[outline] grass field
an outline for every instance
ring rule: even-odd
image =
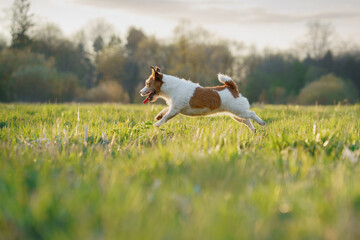
[[[254,124],[258,131],[255,136],[244,126],[227,117],[193,118],[178,116],[160,129],[152,126],[153,118],[163,106],[155,105],[36,105],[0,104],[0,239],[219,239],[360,239],[360,131],[360,105],[351,106],[309,107],[287,106],[258,106],[252,109],[268,124],[264,127]]]

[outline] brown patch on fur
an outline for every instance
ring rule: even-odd
[[[161,120],[165,114],[160,114],[162,115],[157,115],[155,118],[155,120]]]
[[[219,108],[221,104],[221,100],[219,94],[211,88],[210,88],[199,87],[195,89],[194,93],[189,102],[190,107],[195,108],[208,108],[212,110]]]
[[[235,83],[231,81],[230,82],[226,82],[226,84],[222,86],[208,87],[205,88],[213,89],[217,91],[221,91],[225,89],[226,88],[228,89],[233,96],[235,98],[239,97],[239,94],[238,89]]]
[[[163,75],[158,67],[156,67],[156,71],[154,67],[151,67],[152,71],[152,73],[149,78],[145,81],[146,86],[153,90],[156,90],[157,95],[158,94],[163,83],[162,78],[163,80]]]
[[[164,109],[154,118],[157,120],[161,120],[165,114],[169,111],[169,108],[168,107]]]
[[[233,98],[237,98],[239,95],[239,93],[238,88],[235,82],[231,81],[227,81],[226,83],[225,81],[225,86],[227,86],[229,90],[232,94],[235,97]]]

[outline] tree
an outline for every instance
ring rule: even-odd
[[[112,51],[111,49],[105,48],[99,55],[97,59],[96,71],[98,76],[98,81],[104,81],[111,80],[118,81],[120,84],[122,79],[121,77],[124,72],[126,73],[123,68],[124,62],[125,62],[125,58],[123,57],[120,49],[116,51]]]
[[[120,37],[114,34],[110,37],[110,39],[108,45],[111,48],[116,48],[121,46],[121,41]]]
[[[129,30],[128,34],[127,39],[126,49],[128,50],[130,55],[132,56],[135,52],[139,43],[144,39],[146,38],[146,35],[139,29],[134,28],[136,27],[131,27]]]
[[[32,36],[33,42],[34,40],[38,41],[41,41],[47,44],[47,45],[54,46],[63,36],[62,30],[61,29],[58,25],[51,23],[47,23],[36,28],[35,32],[34,30]]]
[[[94,51],[98,54],[103,48],[104,44],[103,38],[102,38],[100,34],[95,40],[93,44]]]
[[[168,57],[169,66],[168,70],[170,74],[183,76],[204,85],[212,85],[219,84],[216,74],[220,72],[226,73],[232,76],[232,69],[234,61],[234,58],[229,48],[229,44],[227,42],[221,41],[215,38],[206,30],[200,27],[194,27],[189,21],[182,21],[174,30],[174,42],[171,46],[170,50],[172,50],[171,57]]]
[[[54,24],[49,23],[38,27],[33,31],[31,44],[30,48],[32,51],[44,54],[46,58],[52,57],[55,53],[58,45],[63,41],[62,38],[63,35],[61,30],[58,26]]]
[[[7,44],[5,38],[2,38],[2,36],[0,36],[0,51],[5,48],[6,48]]]
[[[243,87],[244,93],[251,102],[257,101],[269,103],[286,103],[295,97],[304,85],[304,80],[307,69],[306,65],[290,55],[281,53],[271,53],[264,56],[259,56],[253,53],[246,57],[243,63],[244,70],[246,71],[245,82],[245,86]]]
[[[334,26],[329,23],[323,23],[318,20],[314,20],[307,23],[307,32],[305,36],[305,41],[299,44],[301,48],[306,50],[307,54],[309,54],[313,58],[318,59],[322,58],[331,47],[332,43],[332,39],[334,34]]]
[[[94,49],[96,52],[95,48],[104,47],[105,43],[110,41],[110,39],[114,34],[114,26],[102,19],[97,19],[90,21],[87,26],[92,26],[87,30],[87,34],[89,38],[89,39],[93,44]],[[96,47],[94,45],[98,44]]]
[[[12,45],[11,43],[12,48],[16,48],[21,49],[29,45],[31,41],[31,40],[28,35],[29,30],[34,26],[32,19],[33,15],[29,13],[30,5],[30,4],[29,0],[15,0],[12,10],[11,37],[12,35]]]
[[[337,56],[333,65],[334,67],[333,69],[335,74],[341,77],[346,79],[350,79],[356,87],[359,93],[360,93],[360,52],[353,51],[351,52],[343,53]]]

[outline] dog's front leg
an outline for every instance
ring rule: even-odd
[[[168,107],[164,108],[160,113],[159,112],[155,118],[155,120],[161,120],[166,113],[168,112],[169,108],[170,107]]]
[[[161,126],[169,120],[174,117],[179,113],[179,111],[175,109],[169,109],[167,113],[164,115],[162,119],[154,124],[155,126],[159,127]]]

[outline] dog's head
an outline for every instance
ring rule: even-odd
[[[162,83],[163,85],[162,77],[163,79],[163,75],[160,71],[160,68],[151,66],[150,68],[152,69],[152,73],[149,77],[145,82],[145,86],[144,88],[140,90],[140,95],[143,96],[147,96],[147,97],[143,102],[144,104],[150,101],[155,101],[157,96],[160,94]]]

